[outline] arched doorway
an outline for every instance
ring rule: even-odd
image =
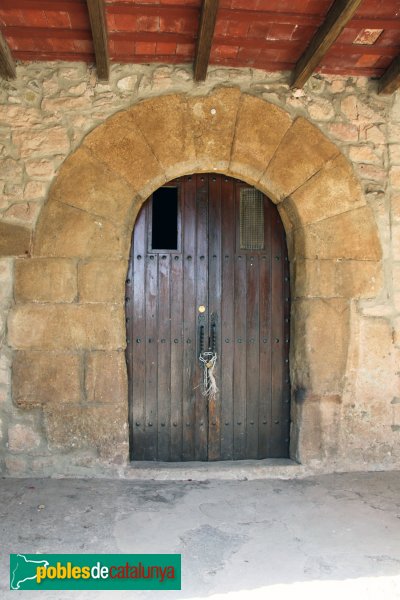
[[[284,230],[277,208],[266,196],[246,183],[216,173],[189,175],[172,181],[155,191],[141,209],[134,228],[126,287],[127,351],[132,459],[165,461],[254,459],[289,456],[289,268]],[[205,392],[214,383],[218,387],[218,393]]]
[[[336,460],[343,448],[343,396],[357,380],[360,341],[354,322],[358,299],[376,296],[382,277],[381,248],[377,225],[350,162],[324,134],[301,116],[293,119],[279,107],[234,88],[220,87],[205,96],[180,94],[161,96],[134,104],[130,109],[115,115],[87,135],[80,147],[65,160],[53,184],[35,230],[30,257],[16,260],[15,277],[16,304],[10,310],[7,325],[7,342],[13,351],[12,396],[16,405],[27,410],[39,404],[44,416],[43,424],[52,452],[66,453],[78,449],[96,453],[104,463],[121,464],[128,460],[128,402],[126,368],[125,283],[132,229],[143,202],[166,181],[191,173],[216,171],[252,184],[275,202],[285,226],[291,267],[291,343],[290,366],[292,393],[291,456],[303,463]],[[59,385],[48,401],[41,391],[56,371]],[[72,288],[56,287],[49,273],[57,272],[59,281],[71,281]],[[85,453],[76,460],[86,462]]]

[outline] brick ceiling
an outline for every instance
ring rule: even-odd
[[[210,64],[234,67],[254,67],[270,71],[281,70],[292,70],[319,28],[332,4],[332,0],[220,0],[210,57]],[[188,63],[194,60],[199,24],[201,0],[106,0],[106,21],[108,33],[108,49],[111,62],[138,63],[160,62],[165,63]],[[58,60],[94,62],[94,54],[91,30],[86,0],[0,0],[0,27],[14,58],[24,61]],[[363,0],[352,18],[319,64],[317,72],[380,77],[400,52],[400,0]]]

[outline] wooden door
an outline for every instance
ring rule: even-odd
[[[259,192],[242,182],[217,174],[184,176],[157,190],[142,208],[134,228],[126,287],[127,359],[129,380],[131,455],[133,460],[187,461],[192,460],[230,460],[288,456],[289,432],[289,272],[284,230],[276,206]],[[205,333],[206,345],[214,327],[217,358],[215,373],[219,392],[213,400],[203,396],[200,383],[203,371],[199,360],[201,327]]]

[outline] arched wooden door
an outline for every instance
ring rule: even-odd
[[[129,388],[131,455],[132,460],[177,461],[251,459],[288,456],[289,434],[289,272],[284,228],[275,205],[260,192],[242,182],[217,174],[197,174],[176,179],[155,192],[142,208],[134,228],[126,287],[127,353]],[[201,395],[201,383],[203,370],[199,359],[201,330],[207,346],[213,330],[215,334],[216,365],[215,372],[219,392],[214,399]]]

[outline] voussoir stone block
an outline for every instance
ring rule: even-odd
[[[267,167],[282,139],[292,122],[289,114],[280,108],[248,94],[243,94],[241,100],[238,113],[230,166],[230,170],[240,175],[258,180]]]
[[[288,212],[291,216],[293,221],[303,226],[365,205],[365,201],[360,183],[354,174],[350,164],[342,154],[326,163],[321,169],[285,200]]]
[[[51,449],[71,450],[81,448],[96,448],[102,456],[115,457],[121,448],[127,450],[128,436],[128,421],[127,406],[99,405],[101,406],[65,405],[63,406],[52,406],[46,407],[44,412],[48,443]]]
[[[97,260],[79,264],[78,273],[79,302],[99,302],[122,303],[124,300],[125,286],[125,280],[128,264],[125,260]]]
[[[271,194],[279,200],[284,199],[302,185],[323,166],[326,162],[339,154],[339,149],[323,135],[321,131],[304,118],[298,117],[284,136],[260,182],[271,190]]]
[[[372,211],[368,205],[313,223],[301,229],[294,231],[295,255],[301,258],[326,259],[346,259],[380,261],[382,252],[376,225]]]
[[[85,383],[86,398],[90,402],[110,403],[116,405],[122,404],[123,405],[127,404],[128,392],[127,372],[126,365],[125,356],[123,352],[92,352],[86,356]]]
[[[125,330],[124,311],[123,307],[112,304],[25,304],[14,307],[10,312],[8,322],[8,342],[14,349],[41,349],[45,350],[84,349],[119,349],[125,347]]]
[[[52,258],[53,259],[39,258],[33,258],[29,259],[20,259],[15,262],[15,275],[14,294],[16,302],[72,302],[76,299],[77,293],[77,266],[75,260]]]
[[[3,222],[0,222],[0,256],[21,256],[28,255],[30,251],[31,235],[31,231],[24,227]]]
[[[152,150],[132,116],[131,111],[124,111],[110,118],[102,125],[98,127],[84,139],[83,147],[88,148],[97,159],[106,165],[117,174],[122,177],[133,187],[134,191],[140,193],[145,197],[149,195],[166,181],[165,171],[154,155]]]
[[[77,208],[97,216],[104,217],[118,224],[126,224],[129,219],[135,192],[131,185],[125,181],[116,173],[95,158],[91,154],[85,147],[81,147],[64,162],[51,191],[51,199]]]
[[[29,408],[51,404],[59,404],[79,402],[81,398],[81,384],[82,372],[81,357],[76,354],[72,354],[56,352],[17,351],[14,356],[12,371],[12,394],[14,402],[21,408]]]
[[[241,93],[238,88],[219,88],[208,96],[192,97],[188,99],[189,118],[192,123],[196,153],[199,164],[199,171],[227,171],[229,166],[232,144],[234,136],[236,119]]]
[[[97,217],[74,207],[57,202],[49,202],[44,209],[37,228],[34,243],[34,252],[35,256],[59,257],[101,257],[114,258],[126,256],[129,251],[130,237],[127,231],[120,226],[117,226],[101,217]]]
[[[196,171],[196,152],[194,142],[194,136],[191,122],[189,118],[187,102],[181,95],[172,94],[140,102],[131,109],[131,116],[143,134],[157,159],[165,171],[168,180],[180,175]]]

